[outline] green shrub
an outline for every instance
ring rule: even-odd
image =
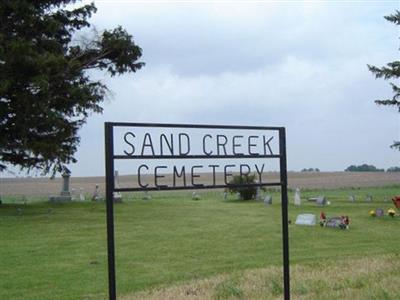
[[[237,187],[233,187],[235,186],[229,187],[228,185],[228,190],[232,193],[239,193],[242,200],[249,200],[254,199],[257,193],[257,186]],[[247,174],[243,175],[237,175],[233,176],[233,178],[229,183],[229,185],[239,185],[256,184],[256,179],[255,181],[256,175],[254,174]]]

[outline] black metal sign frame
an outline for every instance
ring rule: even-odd
[[[115,187],[114,169],[114,160],[119,159],[224,159],[228,158],[233,159],[237,158],[246,159],[279,158],[280,174],[280,182],[273,182],[252,184],[252,186],[281,186],[281,201],[283,256],[283,274],[284,300],[290,300],[290,294],[289,250],[288,225],[288,206],[287,183],[286,133],[284,127],[235,126],[186,124],[135,123],[113,122],[105,122],[105,155],[106,177],[106,202],[108,265],[109,299],[116,300],[115,250],[114,231],[113,192],[118,192],[160,190],[176,190],[203,189],[224,188],[229,185],[219,185],[183,186],[148,187],[146,188],[139,187],[133,188],[119,188]],[[279,132],[279,154],[251,155],[184,155],[139,155],[135,156],[119,155],[114,154],[114,127],[167,128],[205,129],[238,130],[248,130],[271,131]],[[240,185],[240,187],[245,187],[251,185]]]

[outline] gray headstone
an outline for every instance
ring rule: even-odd
[[[152,197],[151,196],[148,192],[149,191],[145,191],[144,193],[143,200],[151,200]]]
[[[336,228],[341,226],[340,225],[342,222],[341,218],[339,217],[334,217],[327,219],[326,224],[325,226],[328,227]]]
[[[65,171],[62,175],[63,181],[63,185],[61,193],[61,196],[70,196],[69,186],[70,184],[70,174],[66,172]]]
[[[95,189],[92,196],[92,201],[101,201],[99,186],[97,183],[95,186]]]
[[[296,219],[295,225],[303,225],[312,226],[316,225],[316,216],[313,214],[299,214]]]
[[[259,186],[256,188],[256,192],[255,199],[257,201],[261,200],[261,188]]]
[[[224,192],[223,195],[224,200],[227,200],[227,192]]]
[[[114,203],[121,203],[122,201],[122,194],[119,192],[114,192],[113,195],[113,199]],[[114,182],[115,188],[120,188],[119,183],[119,174],[117,170],[115,170],[114,173]]]
[[[264,199],[264,204],[267,206],[272,204],[272,196],[270,195],[266,195]]]
[[[71,194],[69,190],[70,179],[70,175],[68,172],[64,172],[62,175],[63,183],[61,192],[59,196],[50,196],[49,199],[50,202],[68,202],[72,200]]]
[[[316,205],[321,206],[325,206],[327,203],[326,198],[323,196],[319,196],[321,197],[317,197],[316,200]]]

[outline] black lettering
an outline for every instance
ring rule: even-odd
[[[181,133],[178,135],[179,139],[179,155],[184,156],[188,155],[190,152],[190,136],[185,133]],[[183,152],[182,148],[182,137],[186,137],[186,142],[187,142],[186,146],[187,146],[186,152]]]
[[[142,168],[146,168],[148,171],[149,167],[146,165],[140,165],[138,168],[138,183],[140,187],[145,188],[149,185],[147,184],[143,185],[141,179],[141,170]]]
[[[204,135],[203,140],[203,153],[207,155],[208,156],[212,155],[213,151],[211,149],[210,152],[207,152],[206,149],[206,141],[205,141],[207,137],[211,138],[213,137],[209,134],[205,134],[207,135]]]
[[[213,184],[215,187],[216,183],[216,171],[215,169],[220,166],[218,165],[209,165],[209,168],[210,166],[213,170]]]
[[[159,178],[163,178],[166,176],[164,175],[159,175],[158,170],[161,169],[167,169],[167,166],[157,166],[156,168],[155,166],[154,173],[155,187],[160,188],[167,187],[167,185],[160,185],[158,184],[158,180]]]
[[[259,183],[262,183],[262,176],[265,164],[262,164],[261,170],[259,169],[257,164],[255,164],[255,166],[257,173],[259,176]]]
[[[240,164],[240,176],[242,176],[250,174],[250,166],[246,164]],[[247,168],[247,171],[245,172],[242,170],[245,168]]]
[[[227,137],[224,135],[217,135],[217,154],[220,155],[220,147],[222,147],[224,152],[224,155],[227,155],[226,149],[226,145],[228,141]],[[221,140],[223,139],[224,141]]]
[[[175,165],[173,169],[173,186],[176,187],[176,177],[183,177],[183,184],[186,188],[186,179],[185,168],[186,167],[182,166],[181,171],[182,172],[178,173],[178,170]]]
[[[194,173],[196,168],[197,169],[203,168],[203,166],[199,165],[194,165],[196,166],[192,166],[191,171],[191,182],[192,186],[203,186],[203,184],[195,184],[194,182],[194,178],[198,178],[201,176],[199,175]]]
[[[170,140],[169,142],[165,134],[161,134],[160,137],[160,154],[163,155],[163,141],[164,139],[165,143],[169,150],[171,155],[175,154],[174,153],[173,148],[173,134],[170,134]]]
[[[128,152],[124,150],[124,153],[129,156],[132,156],[134,154],[135,150],[135,148],[133,144],[129,142],[127,138],[129,137],[127,136],[131,136],[133,139],[135,136],[132,132],[128,132],[126,133],[125,133],[124,137],[124,141],[132,148],[131,152]]]
[[[242,145],[241,143],[236,143],[236,139],[243,138],[243,136],[239,135],[237,136],[233,136],[233,138],[232,151],[234,155],[242,155],[244,154],[240,152],[236,152],[236,148],[239,147],[243,146]]]
[[[269,151],[272,156],[273,154],[272,150],[269,144],[272,141],[273,137],[272,137],[266,141],[266,137],[264,136],[263,135],[264,148],[264,152],[265,156],[267,154],[266,151],[266,146],[267,146]]]
[[[228,180],[226,179],[229,177],[233,176],[233,173],[231,173],[227,172],[228,167],[229,168],[233,168],[237,165],[225,165],[224,168],[224,181],[226,185],[229,185],[230,184]]]
[[[258,138],[258,136],[249,136],[248,139],[248,151],[249,155],[259,155],[259,153],[253,152],[252,153],[252,148],[257,146],[257,144],[252,144],[252,141],[251,140],[255,138]]]
[[[152,141],[151,136],[149,133],[146,133],[144,137],[143,142],[141,154],[143,157],[144,153],[146,147],[150,147],[152,154],[152,155],[156,155],[155,154]]]

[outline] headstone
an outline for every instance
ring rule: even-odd
[[[149,191],[145,191],[144,193],[143,200],[151,200],[152,197],[151,196],[148,192]]]
[[[349,220],[348,216],[344,216],[340,217],[332,217],[327,219],[325,226],[327,227],[344,229],[348,229],[349,227]]]
[[[122,194],[119,192],[114,192],[113,195],[113,199],[114,203],[121,203],[122,201]],[[115,188],[119,188],[119,175],[117,170],[115,170],[114,173],[114,186]]]
[[[295,225],[305,225],[312,226],[316,225],[316,216],[313,214],[299,214],[296,219]]]
[[[99,186],[97,183],[95,186],[95,189],[92,196],[92,201],[100,201],[102,200],[100,196]]]
[[[61,192],[59,196],[50,196],[49,199],[50,202],[66,202],[71,201],[71,194],[69,190],[69,187],[70,175],[68,172],[64,172],[62,175],[63,183]]]
[[[351,202],[355,202],[356,198],[355,199],[355,195],[349,195],[348,200]]]
[[[264,199],[264,204],[267,206],[272,204],[272,196],[270,195],[266,195]]]
[[[236,196],[237,200],[242,200],[242,198],[239,192],[235,194],[237,195]]]
[[[324,196],[320,196],[316,198],[316,205],[321,206],[325,206],[327,203],[326,198]]]
[[[256,188],[256,192],[255,199],[257,201],[261,200],[261,188],[259,186]]]
[[[342,218],[340,217],[332,217],[327,219],[326,224],[325,226],[328,227],[335,228],[339,228],[342,223]]]
[[[223,195],[224,200],[227,200],[227,192],[224,192]]]
[[[301,201],[300,188],[296,188],[294,196],[294,205],[299,206],[301,205]]]
[[[71,188],[71,200],[73,201],[77,200],[76,193],[76,192],[75,188]]]
[[[193,192],[192,195],[192,199],[195,200],[200,200],[201,199],[200,195],[199,195],[195,192]]]
[[[372,202],[373,198],[371,194],[368,194],[366,197],[365,201],[368,202]]]
[[[384,210],[380,208],[378,208],[378,210],[377,208],[375,212],[376,216],[376,217],[380,217],[384,216]]]
[[[79,197],[80,201],[85,201],[85,197],[83,192],[83,188],[80,188]]]

